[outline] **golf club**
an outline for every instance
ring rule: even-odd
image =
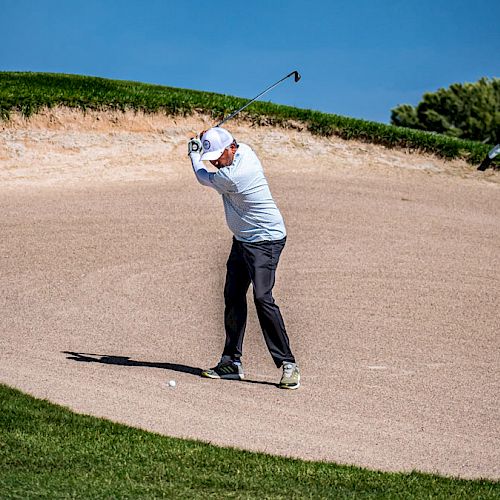
[[[500,154],[500,144],[498,144],[490,150],[486,157],[484,159],[481,164],[477,169],[478,170],[483,171],[490,167],[492,162],[494,158]]]
[[[271,90],[283,81],[293,75],[294,77],[294,81],[297,82],[300,80],[301,76],[297,71],[293,71],[263,91],[244,105],[239,109],[227,117],[222,120],[221,122],[216,125],[216,127],[220,127],[226,122],[233,118],[244,109],[257,99]]]

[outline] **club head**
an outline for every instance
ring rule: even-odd
[[[301,79],[301,75],[297,72],[299,71],[292,71],[292,72],[288,74],[285,78],[287,78],[293,75],[294,77],[294,81],[297,82]]]

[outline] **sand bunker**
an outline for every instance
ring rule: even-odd
[[[252,304],[244,350],[245,382],[212,381],[198,378],[199,369],[216,363],[223,343],[223,281],[230,240],[219,195],[197,184],[186,155],[186,138],[210,125],[207,117],[176,118],[128,113],[87,113],[58,109],[25,120],[19,117],[1,125],[0,140],[1,277],[0,282],[0,381],[79,411],[170,435],[290,456],[336,461],[385,470],[423,470],[464,477],[500,478],[499,400],[500,332],[500,172],[481,172],[462,161],[447,161],[358,142],[314,137],[306,132],[252,126],[236,121],[228,126],[237,139],[254,147],[263,162],[274,197],[285,218],[289,237],[280,265],[275,292],[304,378],[300,391],[281,391],[274,386],[280,378],[264,345]],[[167,385],[172,378],[178,382],[174,390]]]

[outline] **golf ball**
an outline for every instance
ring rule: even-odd
[[[169,386],[172,387],[176,387],[176,381],[174,380],[170,380],[168,383]]]

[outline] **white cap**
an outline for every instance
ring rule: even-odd
[[[232,135],[225,129],[218,127],[214,127],[204,133],[201,138],[203,149],[203,153],[200,160],[216,160],[222,155],[225,149],[231,145],[234,140]]]

